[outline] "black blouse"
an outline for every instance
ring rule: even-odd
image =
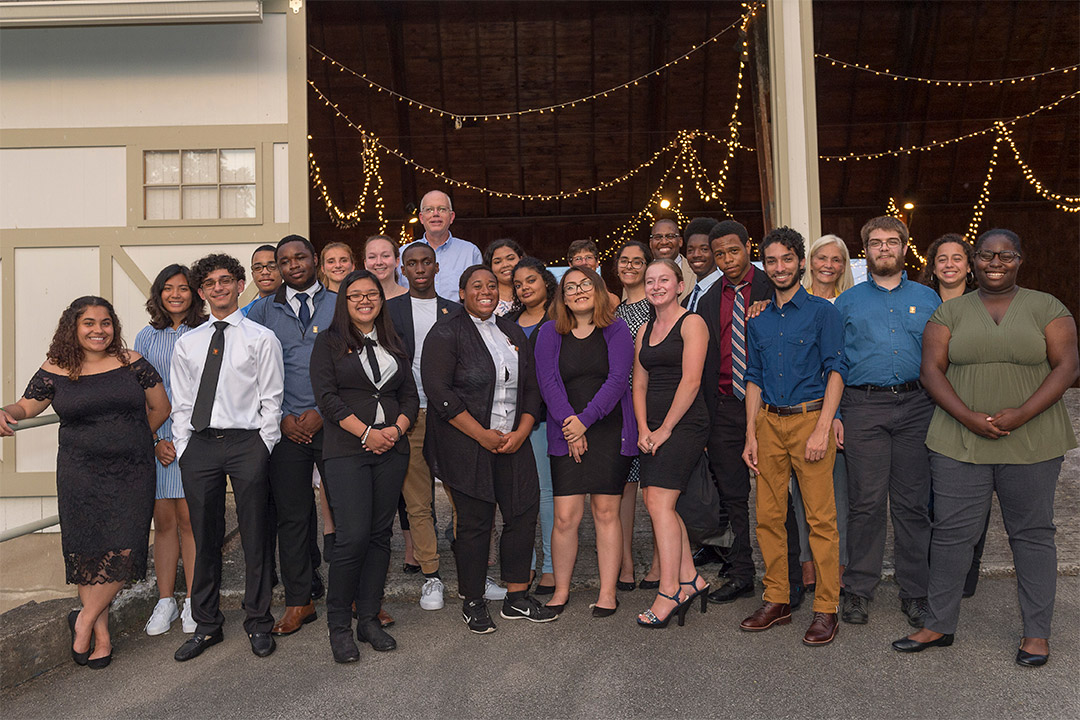
[[[408,360],[397,356],[398,369],[380,390],[374,386],[355,352],[349,351],[340,356],[332,349],[329,336],[321,332],[315,341],[310,360],[310,376],[317,405],[324,419],[324,435],[322,455],[324,459],[360,455],[377,457],[363,446],[360,438],[344,429],[338,424],[352,414],[369,426],[374,422],[378,404],[382,403],[386,422],[382,425],[390,426],[401,413],[414,423],[419,409],[419,397]],[[409,442],[405,435],[395,445],[394,450],[403,454],[409,454]]]

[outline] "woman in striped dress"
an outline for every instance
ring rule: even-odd
[[[194,633],[197,625],[191,616],[190,598],[195,558],[195,544],[172,437],[172,421],[168,418],[155,434],[155,448],[157,481],[154,510],[154,562],[160,598],[144,629],[148,635],[158,635],[169,631],[172,622],[181,616],[184,633]],[[206,320],[203,301],[198,298],[189,282],[189,269],[183,265],[171,264],[159,272],[152,286],[146,306],[151,323],[137,334],[133,349],[147,359],[163,378],[165,389],[171,402],[170,368],[174,346],[179,337]],[[187,593],[181,614],[174,599],[176,568],[182,551]]]

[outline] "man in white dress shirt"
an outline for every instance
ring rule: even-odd
[[[719,223],[715,219],[703,217],[691,219],[684,230],[685,249],[687,264],[696,276],[696,284],[690,293],[681,304],[692,312],[696,312],[701,298],[712,287],[722,274],[716,264],[709,240],[710,231]]]
[[[224,616],[218,608],[224,532],[226,476],[231,480],[246,564],[244,605],[247,615],[244,624],[254,654],[263,658],[273,652],[269,547],[267,541],[266,506],[269,490],[268,467],[270,453],[281,437],[280,422],[284,371],[281,345],[273,332],[245,318],[238,307],[238,298],[244,287],[244,267],[232,256],[212,253],[192,265],[191,281],[210,308],[210,320],[177,340],[171,367],[173,386],[173,438],[196,542],[192,611],[198,629],[175,653],[176,661],[188,661],[223,639]]]

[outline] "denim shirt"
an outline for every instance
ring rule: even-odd
[[[829,373],[835,371],[845,378],[847,373],[844,351],[844,332],[839,312],[826,300],[811,296],[800,286],[794,296],[780,308],[773,302],[758,316],[748,321],[748,361],[745,379],[761,388],[762,402],[778,406],[795,405],[823,398]]]

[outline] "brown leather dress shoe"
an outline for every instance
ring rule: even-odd
[[[381,627],[384,628],[391,626],[395,623],[394,618],[388,613],[384,610],[380,608],[380,610],[377,616]]]
[[[803,643],[810,646],[824,645],[832,642],[835,637],[838,626],[838,618],[836,613],[829,613],[815,612],[811,623],[803,639]]]
[[[313,602],[309,602],[307,605],[299,606],[288,606],[283,616],[273,627],[271,631],[273,635],[280,636],[289,635],[294,633],[301,629],[302,625],[312,622],[318,618],[317,613]]]
[[[766,630],[774,625],[783,625],[791,622],[791,615],[789,605],[769,602],[765,602],[759,609],[740,624],[740,629],[753,632]]]

